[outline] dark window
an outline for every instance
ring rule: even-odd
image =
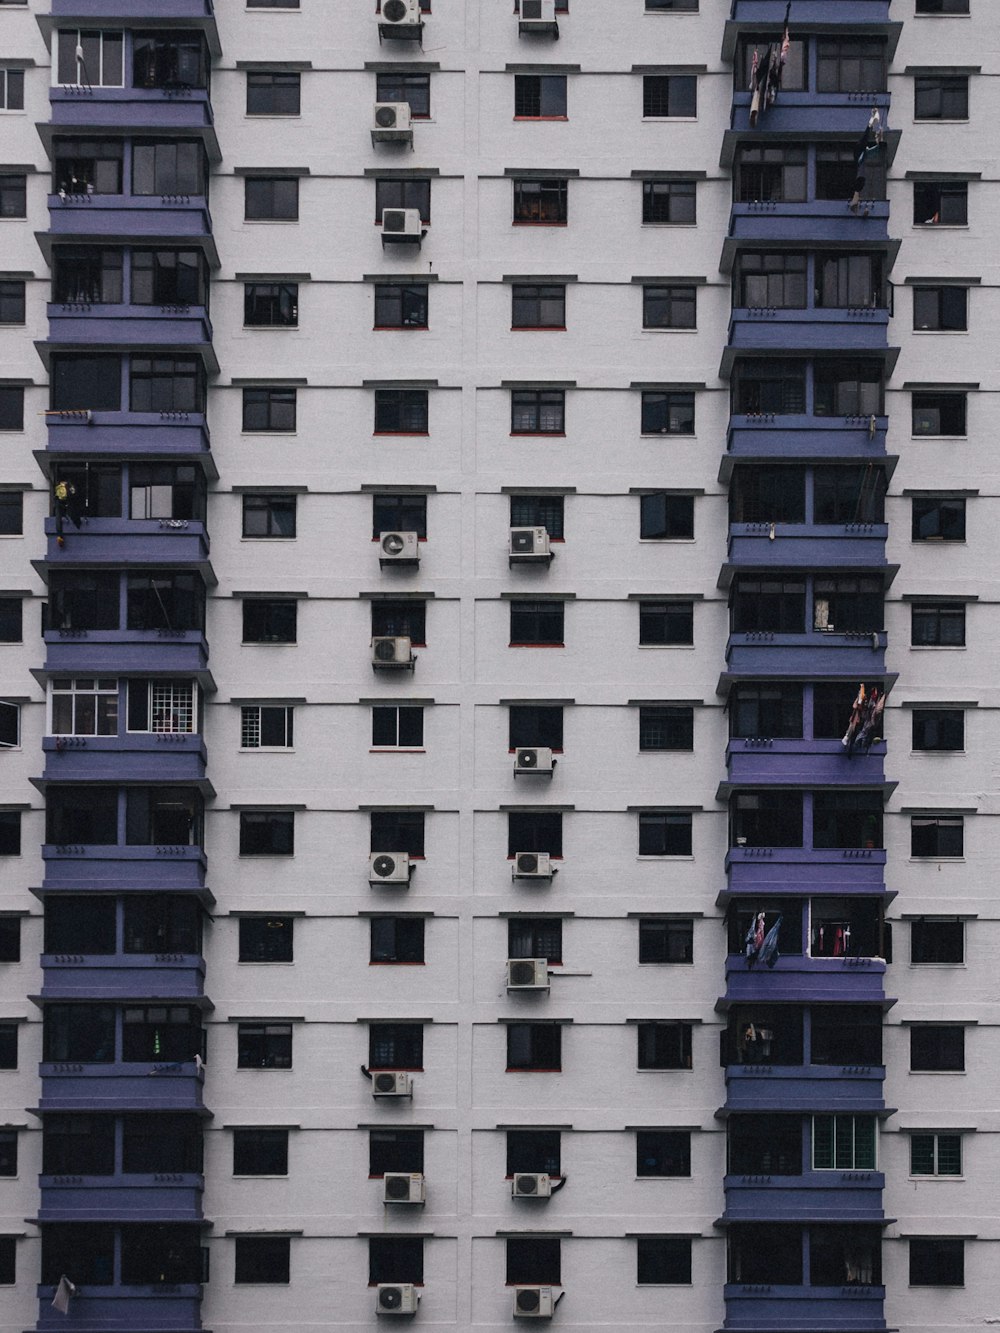
[[[508,957],[516,959],[527,958],[541,958],[552,964],[562,964],[562,918],[552,917],[532,918],[519,916],[508,918]]]
[[[816,305],[822,308],[861,308],[886,307],[886,296],[881,255],[863,253],[840,255],[816,255]]]
[[[639,645],[662,646],[693,645],[693,603],[689,601],[673,601],[669,602],[639,602]]]
[[[153,893],[126,897],[124,901],[123,946],[125,954],[149,954],[167,952],[193,955],[202,953],[201,908],[193,897],[186,895]]]
[[[300,112],[300,74],[296,72],[248,72],[246,78],[246,110],[248,115],[283,116],[298,116]]]
[[[243,622],[243,642],[247,644],[260,643],[295,643],[297,631],[297,602],[293,600],[271,600],[254,598],[242,600]]]
[[[149,358],[132,356],[129,379],[130,391],[130,410],[134,412],[200,412],[204,410],[205,387],[203,370],[200,362],[194,358],[166,357]]]
[[[243,416],[242,429],[249,432],[268,431],[290,432],[296,430],[296,392],[295,388],[261,387],[243,389]]]
[[[299,220],[299,177],[248,177],[245,181],[245,220]]]
[[[421,540],[427,536],[427,497],[423,494],[387,494],[375,493],[373,497],[373,518],[372,535],[376,540],[382,533],[396,531],[414,531]]]
[[[800,1226],[792,1224],[756,1223],[730,1227],[728,1234],[728,1280],[733,1283],[750,1285],[799,1286],[803,1283],[802,1235]]]
[[[542,602],[528,601],[510,601],[510,645],[564,645],[564,602],[547,600]]]
[[[880,415],[883,410],[883,372],[880,363],[833,360],[820,361],[815,362],[814,385],[814,414],[818,416],[863,416]]]
[[[929,751],[960,751],[964,749],[964,709],[914,709],[912,717],[912,746],[914,750]]]
[[[370,815],[370,849],[372,853],[385,852],[403,852],[412,857],[423,857],[425,842],[425,816],[422,810],[371,810]]]
[[[234,1280],[236,1284],[288,1284],[290,1280],[290,1238],[286,1236],[236,1236],[235,1241],[235,1259]]]
[[[110,1005],[86,1004],[50,1004],[45,1007],[43,1021],[43,1059],[47,1061],[71,1061],[85,1063],[112,1063],[115,1055],[115,1009]],[[10,1068],[16,1067],[16,1063],[4,1066]],[[16,1028],[11,1025],[13,1031],[16,1039]]]
[[[23,386],[0,385],[0,431],[22,431],[24,427],[24,412],[23,408],[24,396]]]
[[[87,139],[74,138],[53,140],[53,192],[70,196],[86,196],[92,194],[122,194],[123,178],[123,141],[114,139]],[[22,182],[22,211],[16,214],[3,214],[9,216],[24,216],[23,205],[24,198],[23,187],[24,177],[0,177],[0,193],[5,179]]]
[[[370,1023],[369,1028],[368,1068],[374,1070],[421,1070],[423,1066],[423,1048],[424,1028],[422,1023]]]
[[[513,223],[518,224],[565,224],[568,220],[568,179],[545,178],[513,180]]]
[[[376,74],[376,101],[382,103],[409,103],[412,118],[428,118],[430,114],[430,75],[426,73],[416,73],[389,72]]]
[[[162,463],[142,465],[133,462],[129,470],[129,517],[136,519],[183,519],[204,521],[206,484],[204,473],[194,466]],[[106,476],[105,485],[110,489],[115,478],[113,474]]]
[[[861,40],[848,38],[840,40],[823,39],[819,41],[817,53],[817,92],[824,93],[884,92],[886,88],[886,49],[884,40]]]
[[[87,1223],[46,1226],[42,1231],[41,1281],[45,1285],[56,1286],[61,1276],[72,1269],[75,1284],[110,1287],[114,1280],[114,1228],[106,1224]]]
[[[804,308],[806,304],[806,256],[792,253],[751,253],[740,254],[734,274],[733,301],[735,305],[748,308]]]
[[[693,435],[695,423],[694,393],[681,391],[675,392],[643,391],[641,406],[641,433],[645,435],[652,434]]]
[[[884,522],[884,504],[886,481],[884,470],[868,466],[860,468],[846,467],[817,467],[814,472],[813,499],[813,523],[831,525]]]
[[[17,1024],[10,1022],[0,1022],[0,1069],[17,1070],[18,1034]]]
[[[690,1069],[692,1065],[692,1025],[687,1023],[665,1022],[646,1022],[637,1024],[638,1050],[637,1063],[639,1069],[658,1070],[673,1070]]]
[[[911,921],[911,964],[960,964],[964,962],[964,923],[961,919],[922,917]]]
[[[968,181],[943,180],[939,181],[919,181],[914,183],[913,206],[913,224],[920,226],[966,226],[968,222]]]
[[[514,118],[543,119],[565,119],[567,115],[567,79],[565,75],[549,75],[514,74]]]
[[[207,166],[204,148],[197,141],[167,140],[153,142],[137,140],[132,145],[132,193],[138,196],[162,195],[203,196],[207,191]]]
[[[563,707],[558,705],[510,705],[508,717],[509,748],[513,750],[523,746],[546,746],[555,750],[563,750]]]
[[[663,286],[643,285],[643,327],[649,329],[694,329],[696,325],[696,288],[692,286]]]
[[[915,646],[963,646],[966,641],[966,608],[964,603],[914,603],[911,610],[911,643]]]
[[[650,1129],[636,1131],[636,1173],[639,1178],[674,1177],[689,1177],[691,1173],[691,1131]]]
[[[510,527],[543,527],[551,539],[560,540],[564,538],[564,495],[511,495],[510,500]]]
[[[966,501],[964,497],[915,497],[912,501],[912,524],[911,535],[913,541],[966,541]]]
[[[672,705],[646,705],[639,708],[639,751],[689,751],[693,749],[694,710],[692,706]]]
[[[382,748],[421,748],[423,744],[423,707],[417,706],[374,705],[372,709],[372,746]]]
[[[910,1028],[910,1071],[915,1072],[962,1072],[965,1068],[965,1028],[958,1025],[925,1026],[921,1025]]]
[[[803,732],[802,687],[798,685],[741,683],[735,687],[730,698],[730,734],[734,739],[757,738],[784,739],[801,739]],[[837,724],[843,726],[843,718],[838,711]]]
[[[639,923],[639,943],[638,960],[640,964],[685,964],[693,962],[693,919],[640,918]]]
[[[22,641],[22,599],[18,597],[7,597],[0,595],[0,643],[18,643]]]
[[[777,40],[774,34],[750,33],[739,37],[734,65],[735,92],[742,93],[752,88],[755,77],[754,64],[755,52],[759,61],[766,61],[769,48]],[[781,92],[804,92],[808,86],[808,43],[800,39],[791,39],[788,44],[780,79]],[[765,63],[762,73],[767,72]]]
[[[369,1131],[369,1176],[380,1177],[387,1172],[423,1173],[424,1167],[424,1134],[423,1130],[387,1129]]]
[[[727,1172],[734,1175],[759,1174],[783,1176],[802,1174],[803,1150],[802,1122],[800,1117],[787,1115],[740,1114],[729,1117],[727,1126],[728,1152]]]
[[[963,816],[911,817],[911,857],[960,858],[964,855],[964,821]]]
[[[376,389],[374,397],[374,434],[427,434],[429,430],[429,395],[427,389]]]
[[[697,77],[693,75],[656,75],[643,76],[643,118],[694,118],[697,114]]]
[[[766,631],[787,634],[802,634],[805,630],[805,583],[803,579],[777,577],[762,579],[740,575],[734,582],[731,600],[731,630],[733,634]]]
[[[4,279],[0,281],[0,324],[23,324],[25,320],[25,284],[24,280]]]
[[[806,148],[747,145],[738,150],[734,178],[734,200],[741,203],[764,202],[777,203],[800,202],[806,200]],[[857,173],[855,163],[852,167],[852,180]],[[849,198],[849,191],[843,191],[843,199]]]
[[[413,209],[419,212],[421,222],[425,225],[430,224],[431,192],[431,181],[427,178],[410,178],[396,179],[378,178],[375,183],[375,222],[382,224],[382,217],[384,209]]]
[[[909,1285],[917,1287],[964,1286],[964,1241],[960,1239],[943,1238],[910,1238],[909,1243]]]
[[[882,1011],[875,1006],[813,1006],[811,1013],[811,1044],[810,1059],[812,1064],[826,1066],[852,1064],[882,1065]]]
[[[422,964],[425,960],[425,920],[421,917],[400,916],[396,917],[372,917],[370,924],[370,963],[375,964]]]
[[[960,1176],[962,1172],[962,1138],[960,1134],[939,1133],[911,1134],[910,1147],[910,1174],[914,1176]]]
[[[913,436],[949,436],[964,437],[966,433],[966,397],[965,393],[931,392],[913,392],[911,399],[912,431]]]
[[[963,15],[970,12],[969,0],[916,0],[915,13],[922,14]]]
[[[694,225],[696,221],[696,182],[692,180],[645,180],[643,184],[642,223],[646,225]]]
[[[126,578],[126,629],[142,631],[158,630],[181,631],[201,630],[204,624],[205,590],[200,575],[184,573],[128,574]]]
[[[142,1063],[158,1061],[192,1062],[196,1054],[203,1055],[204,1039],[200,1012],[192,1007],[181,1005],[152,1005],[139,1007],[125,1007],[122,1016],[122,1060],[129,1063]]]
[[[664,1237],[638,1237],[636,1242],[637,1250],[637,1284],[642,1285],[686,1285],[691,1283],[691,1242],[690,1238]]]
[[[561,1268],[560,1239],[555,1237],[533,1236],[529,1238],[508,1238],[506,1242],[506,1281],[508,1285],[547,1285],[558,1286],[561,1282]]]
[[[731,846],[761,847],[766,846],[802,847],[803,843],[803,802],[801,793],[792,791],[782,792],[759,791],[736,794],[731,805]]]
[[[775,926],[781,917],[778,939],[780,955],[799,955],[803,954],[802,923],[803,904],[798,900],[790,897],[779,899],[757,898],[749,900],[738,899],[733,901],[727,914],[728,936],[728,951],[730,955],[744,955],[746,938],[751,928],[756,926],[759,916],[763,913],[765,933]],[[814,936],[819,932],[814,929]]]
[[[887,152],[883,146],[865,159],[863,176],[859,175],[857,149],[831,146],[826,148],[819,146],[816,151],[816,200],[840,201],[857,191],[862,202],[886,200]]]
[[[298,283],[275,283],[253,282],[244,284],[244,322],[246,327],[298,327]]]
[[[202,1127],[198,1116],[156,1113],[152,1115],[126,1115],[123,1121],[122,1169],[127,1174],[154,1174],[168,1172],[199,1174],[203,1171],[202,1152]]]
[[[207,88],[209,60],[205,38],[198,32],[135,33],[133,40],[133,83],[135,87],[173,89]]]
[[[864,1116],[823,1114],[812,1117],[812,1165],[814,1170],[873,1170],[876,1165],[876,1119],[872,1116]]]
[[[562,435],[565,431],[565,390],[530,390],[511,390],[511,434],[551,434]]]
[[[506,1134],[506,1175],[511,1176],[522,1173],[546,1173],[552,1176],[561,1176],[561,1131],[541,1129],[528,1130],[508,1130]]]
[[[0,72],[0,108],[10,111],[24,110],[24,69],[8,68]]]
[[[294,851],[294,811],[240,811],[239,851],[241,856],[257,856],[292,855]]]
[[[46,806],[46,842],[60,846],[80,843],[94,845],[114,845],[118,839],[118,792],[112,788],[79,787],[66,789],[49,788]]]
[[[294,918],[286,916],[268,916],[264,917],[240,917],[239,922],[239,962],[293,962],[293,934]]]
[[[692,852],[692,816],[688,813],[672,813],[653,811],[641,811],[638,818],[639,834],[639,856],[690,856]]]
[[[115,1121],[112,1115],[45,1115],[42,1126],[42,1172],[47,1175],[73,1174],[107,1176],[115,1173]]]
[[[732,388],[732,412],[750,415],[791,415],[805,413],[805,374],[804,363],[770,358],[765,360],[749,359],[740,361],[735,365]]]
[[[556,1072],[562,1069],[561,1048],[561,1025],[554,1023],[512,1023],[507,1025],[507,1070],[514,1071]]]
[[[286,9],[300,9],[300,0],[246,0],[247,9],[265,9],[269,8]]]
[[[428,325],[429,288],[426,283],[407,284],[376,283],[374,289],[374,328],[379,329],[400,329],[413,328],[426,329]]]
[[[699,0],[645,0],[645,11],[650,12],[698,12]]]
[[[640,540],[689,539],[694,538],[694,496],[659,492],[640,496]]]
[[[419,1285],[423,1284],[423,1238],[418,1236],[384,1235],[368,1237],[369,1256],[369,1285],[404,1282]]]
[[[288,1176],[288,1129],[247,1128],[233,1130],[233,1175],[238,1176]]]
[[[272,494],[268,495],[244,495],[242,504],[243,520],[242,533],[245,538],[294,538],[296,534],[296,496],[292,494]]]
[[[913,329],[920,331],[965,331],[968,327],[967,309],[968,305],[968,288],[948,285],[937,287],[915,287],[913,293]]]
[[[813,800],[813,847],[818,848],[882,848],[883,800],[882,792],[816,791]]]
[[[401,636],[410,638],[412,645],[424,645],[426,641],[426,602],[419,600],[397,602],[384,599],[373,599],[371,603],[371,632],[373,637],[386,636]]]
[[[566,322],[565,315],[566,289],[563,284],[512,284],[512,329],[564,329]]]
[[[291,1023],[246,1022],[237,1025],[238,1056],[237,1067],[243,1069],[287,1069],[292,1067],[293,1032]]]
[[[934,120],[969,120],[969,78],[965,75],[924,74],[914,76],[914,118],[919,121]]]
[[[0,920],[0,962],[19,962],[21,957],[20,940],[20,917],[2,916]]]
[[[551,856],[562,857],[562,816],[560,812],[529,811],[509,811],[508,816],[508,857],[513,857],[522,852],[546,852]]]

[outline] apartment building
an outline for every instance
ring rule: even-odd
[[[0,1332],[178,1333],[370,1328],[398,1316],[430,1329],[500,1329],[535,1318],[566,1329],[670,1327],[680,1333],[934,1333],[995,1323],[1000,1155],[996,965],[1000,911],[989,859],[998,808],[996,353],[1000,32],[987,0],[200,0],[0,0]]]

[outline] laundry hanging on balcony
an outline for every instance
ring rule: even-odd
[[[786,7],[782,40],[780,44],[770,43],[762,61],[756,46],[753,55],[750,81],[751,101],[749,119],[750,127],[755,129],[761,112],[774,104],[781,85],[783,73],[790,49],[789,18],[791,5],[790,0]]]
[[[765,932],[765,912],[758,912],[752,921],[745,938],[746,957],[748,969],[752,969],[757,963],[762,963],[772,970],[779,958],[778,941],[783,917],[779,915],[773,926]]]
[[[66,1276],[62,1275],[51,1303],[52,1308],[65,1315],[69,1313],[71,1297],[76,1296],[77,1288]]]
[[[885,699],[884,693],[875,685],[868,692],[862,682],[854,702],[847,728],[841,742],[850,758],[856,748],[862,749],[865,754],[869,753],[872,744],[881,737],[881,728]]]

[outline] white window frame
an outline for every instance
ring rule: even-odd
[[[5,711],[9,709],[13,711],[14,734],[15,738],[11,743],[0,739],[0,749],[5,750],[21,749],[21,705],[12,701],[0,699],[0,715],[8,716]]]
[[[68,26],[55,28],[52,35],[52,51],[51,55],[52,75],[52,84],[56,87],[79,87],[84,86],[76,82],[64,83],[59,82],[59,49],[60,37],[63,33],[76,34],[77,45],[81,42],[83,33],[100,32],[100,67],[99,71],[87,70],[91,87],[125,87],[125,77],[129,54],[123,28],[93,26]],[[122,42],[122,80],[116,83],[105,83],[103,78],[104,70],[104,39],[107,34],[119,36]]]
[[[153,678],[149,679],[132,679],[128,681],[128,691],[145,688],[147,692],[147,714],[150,725],[141,730],[134,730],[129,725],[129,707],[127,698],[125,709],[126,733],[131,734],[162,734],[191,735],[199,733],[199,699],[197,682],[185,679],[175,681],[169,678]],[[156,726],[157,702],[157,690],[166,698],[165,687],[169,687],[169,697],[174,700],[172,716],[176,716],[177,711],[186,712],[190,720],[190,726]]]
[[[866,1112],[816,1112],[810,1116],[810,1151],[809,1166],[811,1171],[877,1171],[879,1156],[879,1137],[877,1117]],[[834,1164],[828,1167],[816,1166],[816,1152],[815,1141],[816,1121],[821,1115],[833,1119],[833,1148]],[[862,1167],[855,1165],[857,1156],[856,1135],[856,1123],[859,1118],[874,1121],[874,1165]],[[852,1122],[852,1144],[851,1165],[847,1166],[836,1164],[836,1121],[849,1117]]]
[[[120,683],[117,678],[96,676],[89,677],[69,677],[71,687],[67,690],[57,689],[54,680],[50,682],[47,694],[47,711],[46,732],[50,735],[83,736],[115,736],[119,734],[121,722]],[[85,696],[93,698],[104,697],[115,697],[117,706],[116,726],[114,731],[106,732],[91,731],[83,732],[77,730],[77,719],[76,698]],[[55,733],[54,728],[54,703],[57,695],[62,698],[73,697],[73,731]],[[79,688],[78,684],[79,680],[92,680],[95,684],[90,688]],[[113,686],[100,687],[98,682],[102,680],[113,680]]]
[[[964,1134],[959,1131],[942,1129],[938,1130],[926,1129],[928,1130],[911,1130],[909,1134],[910,1142],[910,1156],[909,1175],[910,1179],[927,1180],[933,1179],[954,1180],[960,1180],[964,1178]],[[932,1137],[934,1141],[934,1170],[928,1174],[915,1173],[912,1168],[912,1139],[919,1135],[925,1137]],[[938,1170],[939,1154],[939,1146],[938,1139],[943,1136],[959,1138],[960,1169],[958,1173],[942,1173]]]
[[[240,752],[280,752],[294,750],[294,744],[288,741],[289,726],[294,724],[294,705],[263,703],[265,704],[241,705],[240,728]],[[260,743],[262,728],[261,714],[264,709],[281,710],[285,715],[284,729],[286,740],[284,744],[279,746],[265,745]],[[256,714],[256,744],[249,738],[248,726],[254,726],[252,714]],[[294,729],[292,733],[294,739]]]

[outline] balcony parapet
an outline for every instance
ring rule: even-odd
[[[200,956],[176,953],[97,955],[43,953],[40,958],[43,971],[42,1000],[92,1000],[123,1001],[152,998],[158,1000],[197,1000],[204,996],[205,962]]]
[[[202,1200],[204,1185],[204,1175],[191,1172],[117,1173],[107,1176],[73,1175],[40,1175],[41,1204],[38,1217],[39,1222],[115,1222],[134,1223],[199,1222],[203,1219]]]
[[[80,890],[94,892],[132,891],[137,888],[161,891],[198,891],[204,888],[207,859],[201,847],[179,845],[67,845],[43,844],[44,891]]]

